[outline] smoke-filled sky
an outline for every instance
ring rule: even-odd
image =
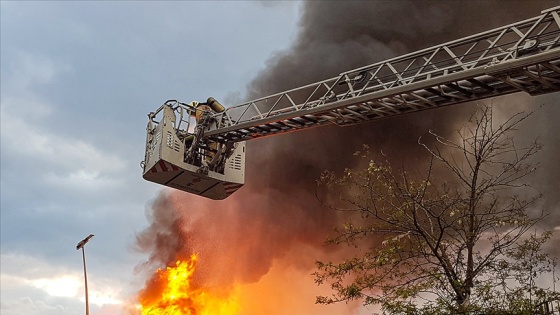
[[[321,208],[315,198],[315,181],[323,169],[336,170],[351,165],[351,154],[365,143],[383,150],[400,163],[422,163],[417,138],[432,129],[448,135],[476,108],[470,103],[347,128],[327,127],[248,142],[246,186],[224,201],[211,201],[142,181],[139,163],[143,156],[146,115],[167,99],[204,100],[210,95],[228,105],[330,77],[349,69],[537,15],[543,9],[557,5],[557,1],[431,1],[279,2],[259,1],[237,2],[144,2],[122,1],[31,2],[1,1],[1,282],[0,311],[3,315],[83,314],[82,259],[74,245],[90,233],[96,236],[86,245],[92,314],[129,314],[125,306],[143,286],[148,272],[192,251],[200,254],[198,282],[220,287],[242,282],[245,288],[241,294],[258,302],[245,304],[244,314],[314,314],[367,313],[350,305],[327,307],[313,305],[315,295],[326,291],[313,285],[311,275],[315,259],[336,258],[342,252],[320,245],[340,219],[338,214]],[[556,161],[560,148],[560,140],[552,127],[560,116],[557,94],[532,98],[523,94],[494,99],[499,114],[505,116],[519,110],[532,110],[543,104],[519,137],[529,139],[539,135],[544,146],[540,160],[543,171],[533,179],[535,188],[545,194],[542,204],[557,212],[547,222],[552,229],[560,225],[560,197],[556,196],[560,175]]]

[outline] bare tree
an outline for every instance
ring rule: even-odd
[[[336,210],[356,212],[357,218],[336,229],[336,234],[326,242],[338,244],[345,243],[359,248],[356,255],[341,262],[317,262],[316,283],[330,282],[333,292],[332,296],[319,296],[316,302],[326,304],[363,298],[364,304],[379,304],[385,314],[436,314],[481,312],[492,313],[525,311],[534,308],[537,302],[532,295],[538,291],[540,300],[553,294],[550,290],[536,290],[535,278],[552,270],[552,259],[541,251],[541,246],[550,236],[549,232],[533,234],[529,233],[538,221],[544,217],[542,212],[532,216],[528,211],[541,195],[521,196],[516,193],[527,193],[525,179],[536,170],[536,165],[530,161],[541,147],[536,141],[518,148],[514,139],[517,128],[530,114],[519,113],[497,125],[490,106],[480,106],[478,110],[458,132],[456,141],[450,140],[431,132],[438,144],[432,147],[419,142],[431,154],[424,174],[409,174],[403,169],[394,171],[385,156],[383,162],[377,162],[367,146],[356,154],[366,165],[362,169],[347,169],[341,177],[331,172],[323,172],[319,185],[339,195],[335,200],[321,200],[328,206]],[[533,268],[530,278],[524,277],[528,261]]]

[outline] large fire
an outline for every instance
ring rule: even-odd
[[[192,280],[198,258],[198,255],[192,255],[188,260],[177,260],[174,266],[166,267],[166,269],[158,269],[153,278],[148,290],[144,290],[139,297],[140,307],[142,315],[235,315],[239,310],[238,297],[234,292],[225,296],[214,294],[208,289],[193,287]]]

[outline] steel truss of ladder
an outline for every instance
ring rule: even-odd
[[[207,128],[203,137],[218,142],[235,142],[332,123],[340,125],[349,125],[400,114],[523,91],[533,95],[560,91],[560,6],[543,11],[539,16],[509,25],[345,72],[333,78],[262,98],[226,109],[223,113],[214,114],[214,123]]]

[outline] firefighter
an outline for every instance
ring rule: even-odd
[[[209,116],[215,113],[223,112],[225,110],[224,106],[217,101],[213,97],[209,97],[206,103],[202,103],[195,101],[188,104],[196,109],[195,114],[195,120],[197,125],[204,124],[206,119],[209,119]],[[208,149],[205,153],[205,157],[203,162],[207,167],[210,163],[211,168],[217,161],[213,161],[217,151],[222,151],[218,149],[218,143],[211,141],[207,141],[206,145]]]

